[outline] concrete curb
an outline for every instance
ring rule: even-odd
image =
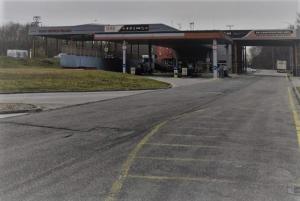
[[[289,75],[287,76],[289,81],[291,82],[292,88],[293,91],[297,100],[298,104],[300,104],[300,94],[297,88],[294,84],[290,76]]]
[[[0,92],[0,94],[4,94],[2,95],[9,94],[27,94],[34,93],[32,94],[39,93],[46,93],[44,94],[51,93],[76,93],[93,92],[110,92],[129,91],[127,92],[134,91],[146,91],[159,90],[168,89],[172,88],[172,85],[170,83],[164,82],[167,84],[169,84],[169,86],[164,88],[148,88],[142,89],[144,88],[136,89],[120,89],[104,90],[100,90],[82,91],[50,91],[46,92],[44,91],[38,92],[40,91],[36,91],[30,92],[32,91],[22,92]]]

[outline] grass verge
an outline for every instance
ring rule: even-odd
[[[23,60],[7,59],[2,57],[0,60],[0,93],[15,93],[38,92],[51,92],[84,91],[97,91],[120,90],[130,90],[153,89],[169,88],[170,84],[138,76],[113,72],[94,70],[85,70],[63,69],[60,68],[50,62],[46,65],[42,65],[40,60],[29,61]]]

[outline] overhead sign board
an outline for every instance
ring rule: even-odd
[[[233,31],[229,30],[231,31],[225,31],[226,34],[232,38],[241,38],[246,36],[251,30],[243,30]]]
[[[104,30],[106,32],[119,32],[122,27],[121,25],[105,25]]]
[[[226,34],[235,39],[246,40],[279,40],[292,39],[296,39],[296,31],[294,30],[234,30],[230,31],[225,31]]]
[[[107,32],[148,32],[149,30],[149,25],[141,24],[143,25],[138,25],[134,24],[136,25],[105,25],[104,29],[106,33]]]
[[[290,36],[289,35],[293,34],[293,30],[269,30],[265,31],[254,31],[256,35],[266,35],[270,36],[270,35],[272,36],[277,35],[281,36],[286,35]]]
[[[121,28],[120,32],[142,32],[149,31],[149,25],[125,25]]]

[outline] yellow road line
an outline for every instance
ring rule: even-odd
[[[159,143],[145,143],[145,145],[155,146],[170,147],[178,147],[195,148],[199,148],[216,149],[225,149],[238,150],[238,152],[241,148],[240,147],[228,146],[216,146],[210,145],[188,144],[177,144]],[[267,152],[265,151],[272,152],[276,151],[276,149],[270,149],[260,148],[258,147],[254,150],[258,151],[262,151]],[[299,150],[298,148],[289,147],[285,147],[286,150],[296,151],[300,151]]]
[[[120,192],[125,181],[128,176],[128,171],[129,173],[130,168],[135,160],[138,153],[142,148],[156,132],[168,122],[168,120],[167,120],[160,123],[153,128],[135,147],[130,153],[128,157],[121,167],[121,171],[120,175],[114,183],[113,183],[109,193],[105,200],[106,201],[114,201],[118,198],[117,197]],[[182,117],[192,112],[185,112],[172,118],[171,120],[175,120]],[[206,109],[200,109],[196,111],[191,111],[194,112],[204,111]]]
[[[183,137],[188,137],[203,138],[211,138],[224,137],[220,135],[219,136],[215,135],[216,136],[210,135],[200,135],[186,134],[164,134],[168,136]]]
[[[293,116],[296,129],[298,141],[299,149],[300,147],[300,122],[299,117],[294,100],[292,94],[290,86],[288,89],[288,94],[290,105],[290,107],[292,111]]]
[[[215,128],[209,127],[197,127],[189,126],[191,127],[183,126],[178,126],[179,129],[184,129],[199,130],[204,130],[208,131],[206,130],[215,131],[231,131],[234,129],[222,128],[217,128],[213,127]]]
[[[128,178],[136,179],[153,180],[168,180],[187,181],[187,182],[190,181],[212,183],[212,182],[217,183],[221,183],[236,184],[240,183],[239,181],[227,179],[221,179],[206,177],[188,177],[170,176],[162,176],[144,175],[128,175]],[[249,185],[260,186],[281,186],[286,187],[286,184],[282,183],[268,183],[256,182],[246,181],[242,181],[242,183],[245,183]]]
[[[227,164],[234,165],[237,167],[242,167],[250,165],[254,165],[267,166],[271,164],[267,162],[252,162],[237,160],[217,160],[209,159],[191,158],[187,158],[169,157],[164,157],[146,156],[137,156],[136,159],[140,159],[158,161],[167,161],[180,162],[184,163],[185,162],[196,162],[194,163],[201,162],[206,162],[211,163],[209,162]],[[281,167],[280,165],[277,167]]]
[[[210,182],[227,183],[236,183],[236,181],[223,179],[219,179],[204,177],[187,177],[169,176],[161,176],[143,175],[128,175],[129,178],[141,179],[156,180],[172,180],[187,181]]]
[[[184,144],[175,144],[159,143],[146,143],[146,145],[159,146],[163,146],[178,147],[190,147],[205,148],[219,148],[216,146],[212,146],[200,145]]]
[[[184,158],[168,157],[153,157],[143,156],[139,156],[135,158],[140,159],[144,159],[155,160],[168,161],[172,161],[189,162],[213,162],[230,163],[241,163],[237,161],[221,160],[217,160],[219,161],[207,159],[188,158]]]
[[[161,127],[165,125],[167,121],[165,121],[157,125],[142,139],[130,153],[128,157],[122,166],[120,175],[116,181],[114,182],[112,186],[109,194],[106,198],[105,201],[115,201],[118,195],[121,190],[126,178],[128,175],[129,170],[133,163],[137,155],[137,154],[140,150],[148,141]]]

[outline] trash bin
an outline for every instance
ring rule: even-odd
[[[136,74],[136,68],[135,67],[131,67],[130,70],[131,74],[134,75]]]

